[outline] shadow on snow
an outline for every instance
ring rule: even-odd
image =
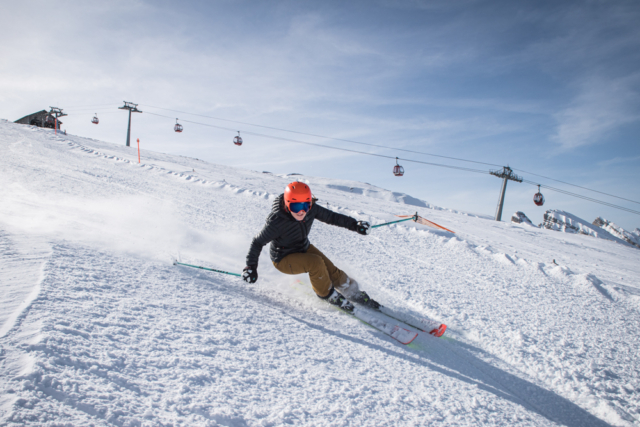
[[[496,367],[478,358],[475,354],[483,351],[467,344],[462,343],[450,338],[446,339],[439,339],[429,336],[420,335],[409,348],[415,350],[412,355],[403,354],[365,340],[353,337],[321,326],[287,313],[286,314],[293,319],[309,327],[351,342],[366,346],[389,355],[430,369],[450,377],[473,385],[502,399],[508,400],[542,416],[553,422],[570,427],[600,426],[604,427],[609,425],[564,397]],[[422,345],[430,347],[433,351],[427,355],[420,351]]]
[[[439,339],[422,334],[408,347],[414,354],[408,354],[390,349],[374,343],[326,328],[292,314],[291,306],[270,296],[246,288],[230,287],[223,281],[214,279],[209,276],[205,280],[224,288],[226,292],[232,292],[261,304],[268,304],[290,318],[308,327],[363,346],[386,353],[390,356],[430,369],[441,374],[475,386],[502,399],[510,401],[555,423],[569,427],[606,427],[611,426],[564,397],[505,371],[486,362],[475,355],[484,353],[483,350],[447,337]],[[433,350],[428,354],[424,354],[423,347]]]

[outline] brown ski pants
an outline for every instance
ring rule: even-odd
[[[296,253],[288,255],[279,262],[273,264],[280,272],[292,275],[309,273],[311,284],[316,294],[322,298],[328,297],[331,290],[332,286],[338,288],[347,283],[348,276],[334,265],[327,257],[314,246],[310,245],[306,253]]]

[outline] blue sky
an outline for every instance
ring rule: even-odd
[[[64,128],[75,134],[123,144],[126,136],[126,113],[116,108],[125,100],[138,103],[145,113],[134,116],[132,137],[141,139],[142,148],[190,156],[217,163],[278,173],[298,172],[314,175],[362,181],[421,198],[439,206],[489,215],[495,214],[501,181],[492,176],[405,162],[405,177],[392,176],[393,159],[354,154],[249,135],[254,132],[402,158],[488,170],[494,167],[286,133],[157,109],[161,107],[237,121],[514,167],[524,178],[640,211],[640,205],[542,179],[524,170],[640,202],[640,29],[640,3],[635,1],[322,1],[228,1],[187,2],[104,2],[66,1],[55,5],[45,2],[17,2],[3,5],[0,20],[0,117],[12,120],[53,105],[65,108]],[[630,230],[640,226],[640,216],[547,190],[545,207],[536,207],[532,202],[535,186],[509,182],[503,220],[519,209],[539,224],[546,209],[563,209],[589,221],[600,215]],[[185,122],[182,135],[171,131],[176,117],[247,132],[242,148],[231,144],[234,132]],[[101,118],[98,127],[89,123],[94,112]]]

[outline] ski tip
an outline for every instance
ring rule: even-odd
[[[413,342],[418,335],[418,333],[415,333],[415,334],[409,341],[405,342],[401,342],[403,345],[407,345]]]
[[[411,331],[396,325],[393,329],[389,335],[396,340],[402,344],[407,345],[411,343],[418,335],[418,333]]]
[[[437,328],[432,329],[429,333],[430,334],[436,337],[441,337],[445,332],[447,328],[448,327],[444,324],[442,324]]]

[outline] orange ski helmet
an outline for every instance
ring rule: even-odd
[[[300,202],[304,203],[305,202],[312,203],[312,194],[310,188],[307,184],[300,182],[295,181],[287,185],[284,192],[284,204],[287,211],[290,211],[290,204]]]

